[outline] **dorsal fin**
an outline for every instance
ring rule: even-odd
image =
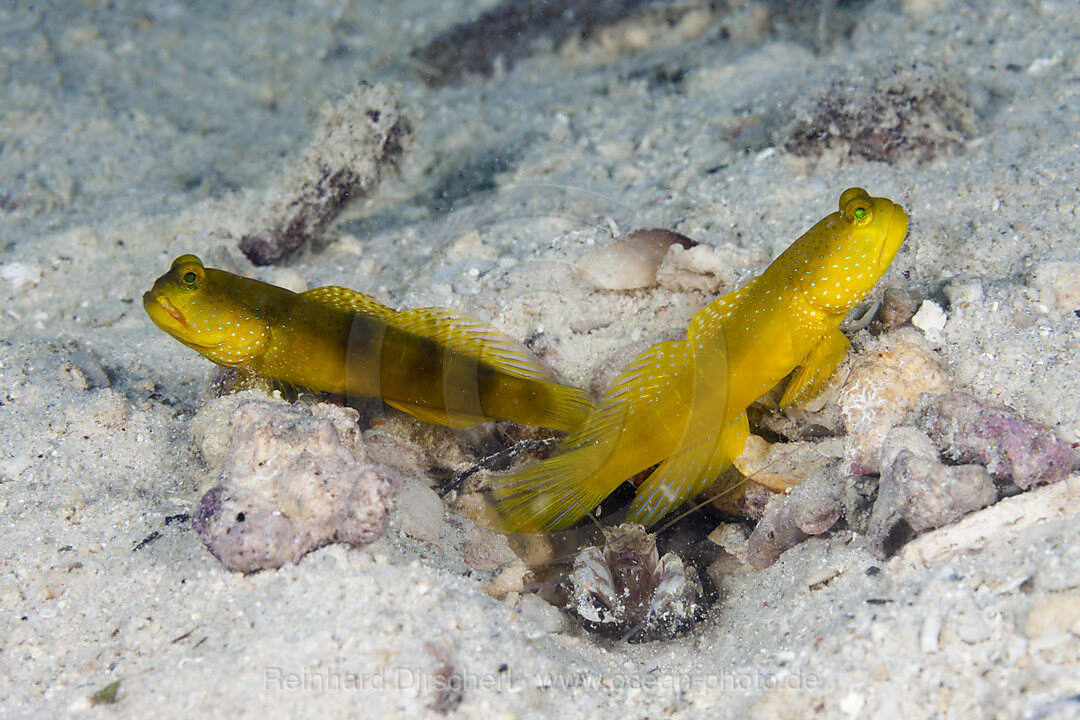
[[[525,346],[500,330],[445,308],[419,308],[397,312],[370,296],[345,287],[328,285],[324,287],[315,287],[300,294],[307,299],[329,305],[333,308],[360,313],[372,317],[400,330],[440,343],[444,348],[471,355],[483,363],[519,378],[554,381],[555,377]]]
[[[742,303],[750,288],[757,284],[758,278],[755,278],[744,286],[717,299],[694,314],[690,321],[687,331],[687,340],[692,341],[700,334],[710,334],[720,327],[721,321],[735,310],[738,305]]]
[[[448,309],[438,308],[418,308],[397,313],[388,321],[394,327],[434,341],[449,349],[469,355],[508,374],[523,378],[554,381],[554,375],[541,365],[535,356],[519,342],[493,327],[475,321]]]
[[[331,306],[340,310],[356,312],[390,322],[397,313],[392,309],[380,303],[369,295],[340,286],[323,286],[308,290],[300,294],[303,298]]]
[[[445,308],[420,308],[398,312],[380,303],[369,295],[340,286],[323,286],[300,293],[307,299],[342,310],[356,312],[379,319],[396,328],[435,341],[449,349],[469,355],[508,374],[523,378],[554,381],[554,375],[541,365],[532,353],[520,343],[497,329]]]

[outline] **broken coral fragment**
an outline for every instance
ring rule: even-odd
[[[193,528],[212,554],[230,569],[251,572],[297,562],[308,552],[335,541],[358,545],[373,541],[382,535],[394,496],[400,483],[397,473],[390,468],[368,462],[355,425],[355,410],[329,405],[305,406],[234,396],[214,401],[222,406],[203,415],[197,435],[210,444],[221,463],[216,485],[202,497],[192,519]],[[205,427],[207,418],[216,419],[217,427]]]
[[[663,288],[676,292],[697,291],[712,294],[735,284],[740,278],[740,270],[752,270],[768,264],[769,256],[759,248],[744,248],[729,243],[716,248],[705,245],[673,245],[667,252],[657,271],[657,280]]]
[[[994,483],[986,469],[979,465],[949,466],[939,462],[937,451],[928,436],[920,430],[912,427],[898,427],[891,430],[883,445],[879,489],[869,523],[868,536],[871,550],[881,558],[888,557],[917,534],[949,524],[966,514],[994,503],[998,499]]]
[[[587,547],[575,559],[569,580],[570,592],[569,608],[590,630],[636,642],[671,638],[688,629],[704,610],[701,585],[696,569],[684,565],[682,559],[670,552],[659,558],[654,535],[647,533],[641,525],[626,524],[607,530],[604,547]]]
[[[982,465],[950,466],[903,451],[897,458],[887,476],[897,487],[896,500],[901,516],[915,532],[922,532],[954,522],[967,513],[987,506],[998,500],[992,479]]]
[[[844,442],[844,460],[840,471],[846,476],[878,474],[881,449],[889,430],[902,422],[907,413],[915,409],[923,393],[938,394],[948,389],[948,380],[935,354],[921,345],[904,338],[904,332],[883,336],[879,350],[860,359],[852,370],[840,393],[839,401],[841,418],[847,433]]]
[[[504,0],[493,5],[480,16],[449,28],[424,45],[413,49],[409,56],[421,77],[430,86],[456,85],[511,69],[519,62],[546,48],[562,42],[568,38],[592,36],[604,26],[640,12],[655,4],[657,0],[618,0],[614,2],[582,3],[577,0]]]
[[[956,462],[982,464],[997,480],[1010,480],[1023,490],[1035,485],[1060,481],[1080,466],[1076,453],[1049,429],[1022,417],[1016,410],[1001,404],[981,401],[966,392],[952,392],[937,397],[924,412],[921,424],[934,439],[946,457]]]
[[[445,506],[437,493],[416,477],[406,477],[396,499],[395,508],[391,523],[406,535],[421,542],[436,542],[444,531]]]
[[[894,163],[905,160],[923,162],[960,149],[976,134],[975,116],[969,101],[951,75],[927,63],[916,63],[909,66],[899,66],[875,78],[846,77],[799,102],[793,108],[794,119],[782,132],[777,142],[797,156],[819,156],[831,150],[849,156]]]
[[[818,474],[795,488],[785,495],[777,496],[767,507],[763,516],[748,539],[748,559],[751,566],[759,570],[772,565],[784,551],[802,542],[810,536],[827,532],[842,516],[842,506],[839,499],[843,489],[842,483],[827,479],[823,474]]]
[[[879,335],[896,329],[910,323],[913,317],[920,307],[920,298],[907,288],[890,287],[885,289],[883,294],[881,304],[867,328],[872,335]]]
[[[733,464],[743,476],[776,492],[782,492],[801,483],[815,473],[822,470],[835,461],[822,447],[822,443],[808,442],[770,443],[759,436],[751,434],[748,438],[740,455],[734,459]]]
[[[385,170],[394,166],[412,138],[412,123],[400,107],[398,92],[388,86],[362,84],[338,101],[324,104],[320,111],[319,125],[312,140],[298,159],[290,160],[281,182],[268,191],[265,209],[261,216],[268,218],[267,226],[242,237],[239,247],[254,265],[267,265],[287,258],[333,222],[350,200],[369,194],[377,187]]]

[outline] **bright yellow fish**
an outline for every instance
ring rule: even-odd
[[[660,463],[638,488],[626,521],[649,526],[709,486],[742,450],[748,435],[746,408],[798,367],[780,403],[785,405],[813,396],[834,371],[847,352],[850,343],[838,328],[843,319],[867,294],[889,266],[907,234],[908,216],[901,206],[853,187],[842,192],[838,211],[828,215],[797,240],[760,275],[745,286],[714,301],[693,316],[685,340],[655,344],[624,370],[586,422],[562,441],[558,455],[496,479],[492,491],[508,531],[549,531],[570,527],[630,477]]]
[[[358,397],[376,397],[424,421],[461,428],[497,418],[566,431],[577,428],[593,406],[585,392],[559,383],[528,350],[507,335],[442,308],[424,308],[398,312],[361,293],[341,287],[319,287],[300,293],[204,266],[198,256],[180,255],[142,298],[147,313],[162,330],[219,365],[239,368],[248,382],[259,379]]]

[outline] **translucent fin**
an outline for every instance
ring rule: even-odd
[[[586,421],[594,407],[592,399],[583,391],[574,387],[551,383],[550,388],[553,396],[546,408],[546,420],[542,426],[564,432],[571,432],[579,428]]]
[[[440,308],[421,308],[398,312],[378,302],[366,294],[335,286],[313,288],[301,294],[306,298],[342,310],[359,313],[376,319],[398,330],[436,342],[447,350],[461,354],[507,375],[544,384],[543,388],[537,387],[534,392],[537,405],[521,416],[530,423],[568,432],[578,428],[593,408],[593,403],[584,391],[557,382],[553,374],[521,344],[501,331],[449,310]],[[451,416],[442,409],[410,403],[387,402],[393,406],[426,422],[458,428],[469,427],[493,418],[455,412]]]
[[[453,428],[467,428],[484,422],[490,419],[479,416],[457,413],[452,417],[444,410],[427,406],[404,402],[385,400],[386,404],[411,415],[424,422],[447,426]]]
[[[598,464],[596,446],[584,446],[528,466],[517,472],[499,478],[492,488],[496,509],[501,517],[504,531],[533,533],[561,530],[572,526],[600,503],[615,488],[593,481],[592,471]]]
[[[304,298],[331,306],[340,310],[353,311],[390,322],[393,317],[397,315],[396,311],[382,304],[367,294],[338,286],[324,286],[308,290],[300,294]]]
[[[562,454],[524,467],[519,470],[493,479],[491,491],[506,532],[537,532],[561,530],[570,527],[594,508],[626,478],[600,478],[596,474],[614,445],[620,428],[621,408],[616,404],[609,404],[590,415],[589,420],[560,443]]]
[[[637,356],[634,361],[623,370],[606,393],[606,405],[625,404],[624,413],[629,414],[631,407],[645,407],[658,400],[666,387],[668,379],[682,372],[689,364],[690,357],[687,340],[662,342],[655,344]],[[608,413],[609,417],[603,418],[609,422],[621,421],[621,414]],[[660,370],[670,363],[668,371]]]
[[[420,308],[397,313],[390,322],[393,327],[436,342],[450,350],[462,353],[507,375],[543,383],[544,389],[537,388],[535,397],[543,412],[532,415],[535,420],[526,422],[566,432],[576,429],[585,421],[593,407],[592,401],[584,391],[559,383],[551,372],[523,345],[496,328],[475,321],[449,310],[438,308]],[[449,421],[437,421],[452,427],[466,427],[492,418],[456,416]],[[418,417],[433,422],[419,413],[407,410]]]
[[[711,437],[707,429],[721,423],[726,403],[727,357],[720,326],[707,322],[693,340],[658,343],[641,354],[624,370],[608,392],[601,407],[589,416],[585,424],[562,442],[563,454],[505,476],[493,488],[497,506],[510,531],[559,530],[573,525],[628,478],[676,453],[687,441],[687,437]]]
[[[528,349],[509,336],[493,327],[472,320],[450,310],[439,308],[418,308],[394,314],[389,323],[399,329],[435,341],[452,350],[472,355],[481,361],[511,375],[524,378],[554,381],[554,375],[541,365]]]
[[[393,327],[437,342],[451,350],[469,354],[505,372],[520,377],[549,380],[555,379],[523,345],[495,328],[472,320],[451,310],[440,308],[421,308],[398,312],[380,303],[369,295],[338,286],[323,286],[300,293],[305,298],[343,310],[356,312],[381,319]]]
[[[691,319],[687,331],[687,340],[692,341],[710,336],[722,331],[722,323],[724,318],[735,312],[746,296],[758,282],[758,278],[755,278],[741,288],[726,294],[715,300],[694,314]]]
[[[781,407],[808,400],[818,393],[824,384],[833,374],[846,355],[850,346],[850,342],[845,335],[838,330],[833,330],[825,335],[810,351],[788,384],[780,403]]]
[[[721,471],[741,452],[749,434],[747,417],[744,411],[732,418],[723,430],[665,460],[639,487],[625,521],[649,527],[683,502],[693,497],[712,484]]]

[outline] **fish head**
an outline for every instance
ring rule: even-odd
[[[870,196],[866,190],[851,186],[840,195],[839,210],[821,221],[804,236],[805,243],[800,252],[800,287],[810,305],[830,314],[846,313],[862,301],[889,267],[908,234],[908,215],[902,206],[887,198]]]
[[[204,267],[197,255],[185,254],[176,258],[168,271],[156,280],[152,288],[143,295],[143,306],[153,322],[161,329],[182,343],[194,349],[218,364],[237,367],[245,365],[261,353],[269,335],[268,323],[253,311],[250,300],[243,291],[244,284],[253,282],[224,271]]]

